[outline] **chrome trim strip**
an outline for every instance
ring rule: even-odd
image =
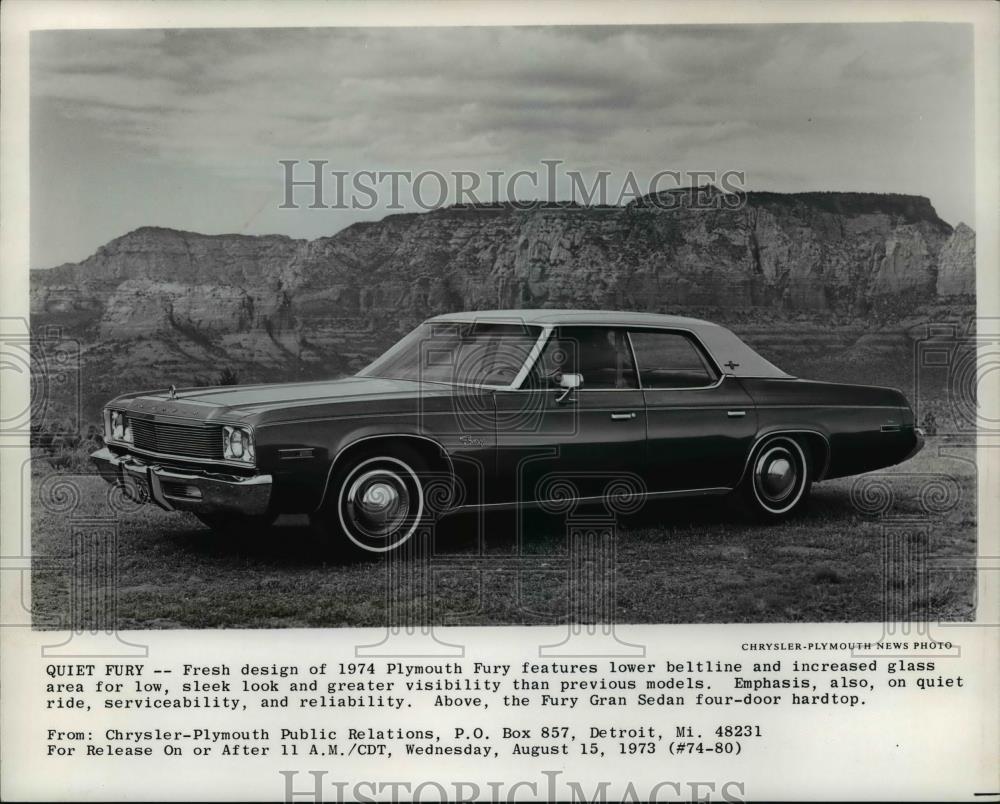
[[[645,500],[692,497],[697,496],[720,496],[733,492],[733,487],[708,487],[702,488],[653,492],[647,492],[641,495]],[[448,513],[459,512],[469,510],[493,510],[519,507],[524,508],[537,507],[556,502],[555,500],[527,500],[507,502],[478,504],[469,504],[449,509]],[[596,495],[594,496],[577,497],[557,501],[561,503],[571,501],[578,503],[600,502],[606,499],[608,495]]]
[[[509,386],[505,386],[502,390],[521,390],[521,386],[528,376],[536,363],[548,341],[549,337],[555,328],[553,325],[543,325],[542,330],[539,336],[528,355],[521,369]]]
[[[287,425],[304,424],[318,422],[363,420],[378,419],[392,419],[397,420],[402,416],[410,416],[415,419],[417,418],[416,408],[412,411],[385,413],[375,413],[365,412],[314,417],[266,422],[257,425],[257,429],[262,429],[270,427],[279,427]],[[446,409],[439,412],[435,411],[432,415],[425,412],[424,416],[433,415],[453,415],[453,411]]]
[[[721,374],[718,381],[711,385],[703,386],[696,386],[676,388],[644,388],[644,392],[679,392],[712,390],[719,387],[727,378],[735,378],[734,375]]]
[[[655,389],[635,387],[631,388],[587,388],[582,386],[573,390],[575,393],[586,392],[594,393],[607,392],[654,392],[659,391],[670,392],[677,391],[710,390],[716,388],[721,382],[716,385],[693,388],[663,389]],[[544,389],[520,388],[518,389],[504,389],[510,392],[533,392],[542,393],[560,390],[556,388]],[[653,406],[652,409],[676,409],[674,405],[663,405]],[[702,409],[706,407],[725,408],[725,405],[704,406],[698,405],[690,409]],[[721,380],[727,379],[728,375]]]
[[[759,410],[784,409],[800,409],[805,408],[861,410],[866,410],[870,409],[879,410],[898,410],[909,411],[910,408],[903,406],[873,405],[841,404],[756,404],[755,407]]]
[[[643,388],[640,370],[637,358],[631,336],[631,331],[626,328],[625,331],[625,335],[632,361],[632,368],[635,375],[637,385],[636,387],[641,391]]]
[[[241,487],[247,487],[259,485],[267,485],[273,483],[273,477],[269,474],[256,474],[244,477],[232,475],[214,476],[209,475],[203,476],[179,472],[169,468],[160,466],[150,467],[156,470],[161,479],[179,483],[184,482],[192,483],[205,480],[212,481],[218,481],[222,478],[232,478],[226,481]]]
[[[399,420],[401,417],[408,416],[413,419],[418,418],[415,412],[406,411],[402,413],[388,413],[384,414],[370,413],[361,413],[334,415],[329,416],[267,422],[257,425],[257,429],[271,428],[289,425],[336,421],[351,422],[356,420],[387,419]],[[675,408],[670,405],[651,409],[658,410],[667,410],[688,409],[692,410],[719,409],[725,409],[725,406],[713,406],[709,407],[695,406],[684,408]],[[543,391],[536,389],[497,389],[509,393],[533,392],[538,393],[552,393],[558,389],[550,389]],[[425,419],[431,416],[445,416],[454,417],[454,410],[446,409],[422,414]],[[593,393],[609,391],[627,391],[639,394],[640,389],[588,389]],[[612,408],[587,408],[588,412],[600,412]],[[493,436],[493,430],[489,430],[489,434]],[[575,393],[584,389],[575,389]],[[616,404],[621,404],[619,400]]]
[[[225,459],[209,459],[185,456],[174,454],[160,453],[135,447],[131,444],[109,440],[108,444],[138,455],[174,461],[184,463],[193,463],[211,465],[231,466],[251,470],[256,468],[256,463],[239,462]]]
[[[286,448],[278,449],[278,455],[280,460],[310,459],[315,456],[315,448],[311,447],[303,447],[301,448]]]
[[[586,392],[590,393],[613,392],[629,392],[638,393],[642,391],[640,387],[626,388],[586,388],[582,386],[577,388],[573,389],[574,393],[579,393]],[[519,388],[515,389],[505,389],[511,392],[525,392],[546,393],[564,390],[560,388],[550,388],[546,389],[532,388]]]
[[[729,406],[722,404],[690,405],[650,405],[646,403],[646,410],[651,412],[654,411],[725,411],[733,410]]]

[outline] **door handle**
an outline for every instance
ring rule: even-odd
[[[634,419],[636,416],[635,412],[623,412],[619,413],[611,413],[611,420],[627,420]]]
[[[747,414],[745,410],[730,410],[727,412],[727,416],[733,418],[743,417]]]

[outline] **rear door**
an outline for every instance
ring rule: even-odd
[[[647,427],[646,479],[650,491],[675,491],[735,487],[757,430],[754,404],[738,379],[723,374],[697,339],[687,331],[634,328],[629,334],[644,399]]]

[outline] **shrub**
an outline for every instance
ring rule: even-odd
[[[231,368],[228,367],[223,369],[218,376],[217,384],[221,386],[232,385],[239,385],[239,377],[237,372]]]

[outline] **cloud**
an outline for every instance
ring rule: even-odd
[[[32,34],[32,105],[54,129],[32,144],[33,165],[60,159],[69,164],[90,159],[88,150],[104,144],[120,161],[166,177],[190,171],[214,177],[220,197],[242,193],[242,181],[275,181],[277,159],[327,159],[345,169],[457,168],[483,171],[531,166],[543,157],[612,171],[710,168],[755,170],[763,177],[787,177],[781,190],[868,187],[878,175],[886,190],[955,193],[942,184],[970,171],[971,127],[971,33],[961,25],[761,25],[508,28],[228,29],[149,31],[49,31]],[[931,153],[936,168],[952,163],[940,178],[914,177]]]
[[[530,141],[547,130],[560,142],[593,143],[634,128],[670,128],[672,118],[683,117],[682,128],[696,124],[691,114],[701,95],[715,114],[700,114],[707,133],[730,121],[718,114],[739,101],[740,90],[769,57],[771,35],[739,36],[736,31],[722,32],[721,43],[689,29],[478,29],[437,29],[119,32],[94,33],[58,32],[35,36],[33,98],[55,105],[68,119],[96,119],[119,144],[170,159],[197,162],[224,173],[242,161],[272,152],[297,153],[304,142],[334,152],[364,144],[366,156],[411,157],[502,133],[513,156],[523,137]]]

